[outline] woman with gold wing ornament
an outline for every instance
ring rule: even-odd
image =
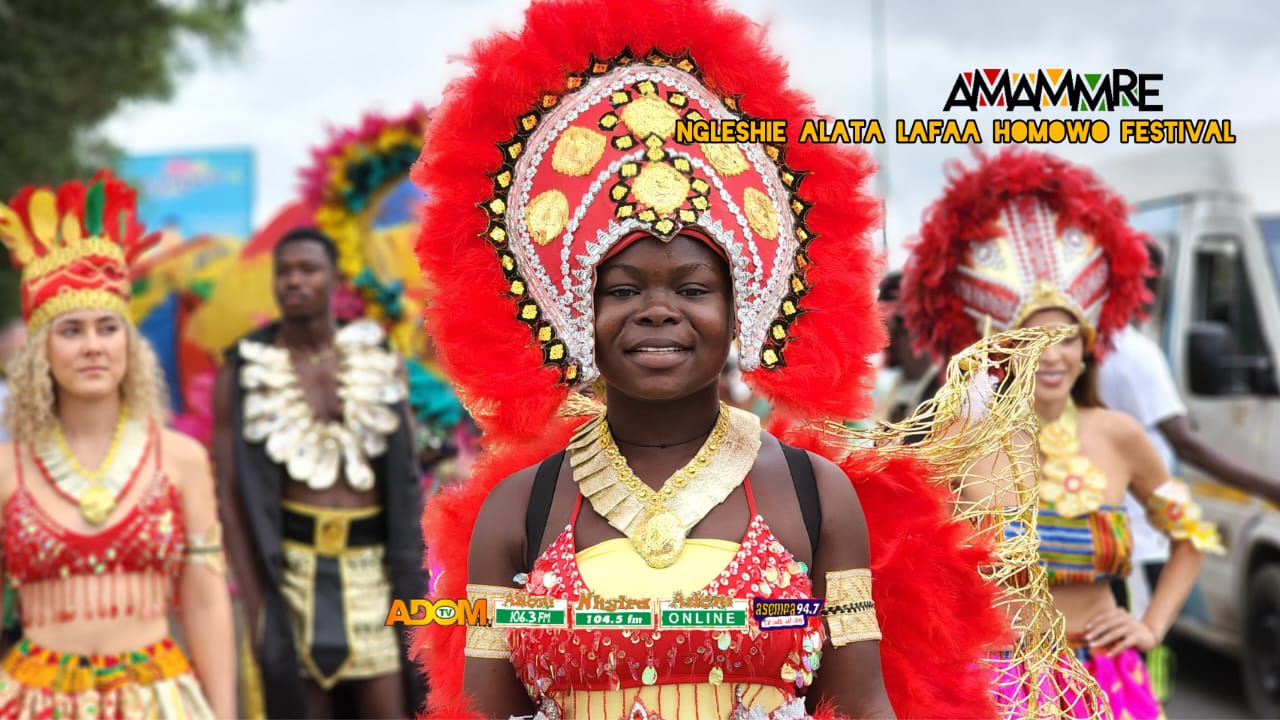
[[[1072,328],[1067,337],[1044,352],[1035,375],[1034,405],[1039,417],[1038,527],[1039,557],[1072,648],[1106,693],[1115,717],[1146,719],[1163,716],[1139,654],[1156,646],[1168,630],[1195,581],[1204,551],[1221,551],[1214,528],[1202,522],[1185,486],[1172,480],[1140,427],[1128,416],[1103,408],[1096,393],[1097,360],[1107,352],[1113,333],[1127,324],[1143,299],[1147,263],[1146,238],[1126,223],[1126,205],[1089,171],[1044,153],[1009,149],[968,169],[956,168],[941,198],[930,208],[905,273],[906,318],[919,343],[943,360],[991,330],[1038,327]],[[1132,543],[1123,497],[1132,492],[1148,509],[1152,521],[1173,539],[1172,556],[1149,608],[1140,619],[1117,607],[1108,582],[1129,573]],[[1028,691],[1058,678],[1029,679],[1010,666],[996,690],[1005,709],[1026,708]],[[1068,717],[1095,717],[1097,713],[1061,694],[1057,711]],[[1021,643],[1036,643],[1040,639],[1024,634]]]

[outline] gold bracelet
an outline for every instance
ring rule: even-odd
[[[1153,526],[1174,540],[1189,540],[1196,549],[1215,554],[1225,554],[1226,550],[1222,545],[1217,528],[1214,524],[1202,521],[1202,509],[1192,500],[1189,487],[1181,480],[1169,480],[1156,489],[1147,501],[1148,519]]]
[[[189,533],[186,551],[186,563],[206,565],[218,574],[225,574],[227,570],[227,562],[222,543],[222,530],[220,522],[215,521],[207,530],[201,533]]]
[[[879,627],[871,592],[871,572],[868,568],[826,572],[826,606],[822,614],[826,617],[831,642],[835,648],[855,642],[881,639],[882,635]]]
[[[467,625],[464,656],[473,658],[510,660],[510,649],[506,635],[506,628]],[[503,597],[515,588],[478,584],[467,584],[466,589],[467,599],[473,602],[480,599],[492,601]]]

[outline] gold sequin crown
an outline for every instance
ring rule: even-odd
[[[143,236],[143,227],[137,222],[134,190],[105,170],[95,175],[88,188],[74,180],[63,184],[56,192],[46,187],[25,187],[8,205],[0,204],[0,239],[9,250],[12,262],[22,269],[21,294],[23,318],[32,333],[60,314],[85,308],[101,308],[128,318],[131,293],[130,264],[159,239],[158,235]]]

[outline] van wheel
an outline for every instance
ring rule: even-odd
[[[1280,717],[1280,565],[1270,564],[1259,568],[1251,575],[1246,606],[1246,627],[1243,652],[1243,671],[1246,694],[1250,708],[1256,717]]]

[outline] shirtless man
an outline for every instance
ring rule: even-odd
[[[367,320],[339,326],[330,304],[339,280],[334,241],[312,228],[288,233],[274,249],[274,292],[282,319],[247,335],[227,350],[215,390],[215,457],[227,542],[261,675],[267,717],[334,717],[337,707],[355,705],[366,718],[407,717],[418,710],[424,691],[415,666],[407,659],[408,638],[384,624],[392,598],[426,597],[420,524],[421,494],[406,403],[407,391],[402,364],[388,348],[380,327]]]

